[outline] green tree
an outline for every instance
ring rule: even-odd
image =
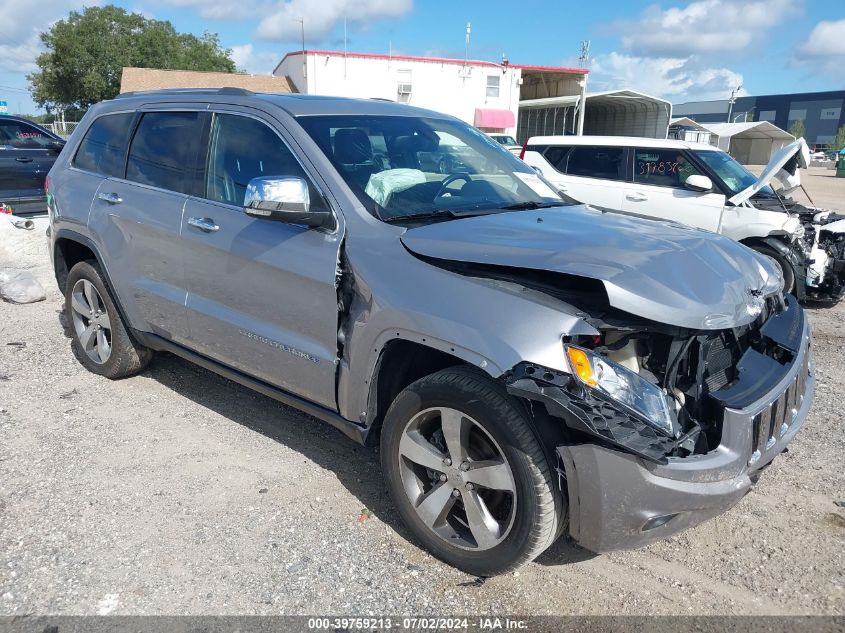
[[[122,68],[128,66],[163,69],[235,72],[236,68],[230,56],[231,50],[222,48],[217,35],[206,32],[200,37],[190,34],[178,33],[170,22],[151,19],[112,5],[100,7],[88,7],[81,12],[73,11],[68,17],[53,24],[40,38],[46,50],[35,59],[40,70],[27,75],[34,102],[50,110],[57,108],[86,110],[92,104],[116,96],[119,91]]]
[[[804,121],[799,119],[794,121],[790,126],[788,132],[796,138],[796,139],[804,137],[806,133],[806,129]]]
[[[838,130],[834,140],[832,149],[838,151],[845,148],[845,124],[838,129]]]

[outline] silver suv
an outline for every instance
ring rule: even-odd
[[[724,512],[746,494],[760,473],[795,436],[811,405],[814,385],[808,322],[772,262],[730,239],[699,230],[567,205],[544,179],[490,138],[455,118],[389,102],[286,95],[260,95],[234,89],[133,93],[92,107],[49,175],[50,248],[72,331],[74,353],[88,370],[116,380],[143,371],[156,349],[170,351],[323,420],[360,443],[379,444],[385,481],[400,514],[415,537],[439,558],[476,575],[501,574],[533,559],[564,532],[595,552],[640,546]],[[448,174],[423,167],[420,156],[438,152],[442,142],[462,155]]]

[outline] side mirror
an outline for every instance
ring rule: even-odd
[[[319,210],[315,211],[311,209],[309,189],[307,182],[301,177],[258,177],[251,180],[247,185],[244,203],[244,210],[247,215],[259,218],[270,219],[292,224],[300,224],[315,228],[326,225],[332,216],[328,210]]]
[[[688,189],[697,192],[710,192],[713,188],[713,184],[710,178],[702,175],[695,174],[689,176],[684,183],[684,186]]]
[[[542,170],[541,168],[536,166],[532,166],[532,168],[537,174],[542,176],[543,174]]]
[[[57,153],[61,152],[65,145],[65,141],[56,140],[49,143],[48,146],[49,149],[54,151]]]

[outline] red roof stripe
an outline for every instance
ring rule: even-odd
[[[386,54],[350,52],[346,53],[339,51],[306,49],[305,51],[296,51],[288,52],[279,63],[279,65],[290,56],[294,56],[303,54],[336,56],[341,57],[379,59],[388,60],[415,61],[461,65],[465,64],[501,68],[503,65],[483,60],[466,60],[450,58],[402,55],[396,54],[390,55]],[[585,74],[590,73],[588,69],[548,66],[517,64],[509,64],[510,67],[518,68],[522,70],[542,72],[554,72],[576,74]]]

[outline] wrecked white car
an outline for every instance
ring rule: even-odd
[[[668,219],[720,233],[774,259],[782,269],[786,289],[800,299],[837,301],[845,289],[845,217],[828,210],[806,207],[786,197],[800,185],[800,169],[809,165],[809,150],[804,140],[800,139],[778,150],[758,178],[724,151],[708,145],[672,140],[617,137],[572,137],[554,136],[529,138],[521,157],[570,198],[606,209],[658,219]],[[783,187],[776,191],[770,183],[776,179]]]

